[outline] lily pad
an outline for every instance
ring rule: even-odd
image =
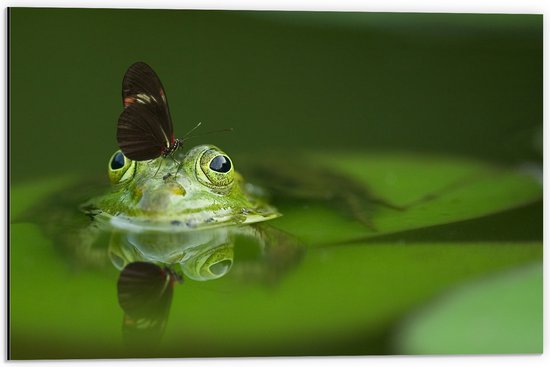
[[[402,211],[379,206],[365,209],[371,211],[374,230],[339,213],[328,206],[320,203],[310,203],[300,206],[292,205],[281,207],[282,217],[274,222],[276,226],[293,233],[311,245],[321,245],[373,237],[390,233],[471,219],[496,213],[540,200],[542,196],[542,187],[537,180],[519,169],[514,168],[496,167],[483,162],[456,158],[403,154],[334,153],[312,156],[311,162],[322,162],[329,168],[347,175],[364,184],[375,196],[393,204],[405,207]]]
[[[502,273],[489,278],[465,284],[441,296],[437,300],[410,317],[398,330],[396,343],[401,353],[410,354],[467,354],[542,353],[543,317],[543,308],[542,289],[543,271],[542,264],[537,263]]]

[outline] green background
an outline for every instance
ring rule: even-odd
[[[538,158],[542,147],[542,15],[418,14],[152,10],[36,9],[15,8],[10,10],[11,128],[12,180],[16,182],[44,174],[102,169],[116,147],[116,122],[122,109],[121,80],[128,66],[139,60],[149,63],[159,75],[166,89],[177,136],[182,136],[199,121],[203,123],[202,132],[223,128],[234,128],[234,133],[213,135],[190,142],[208,141],[221,146],[229,153],[253,154],[265,148],[335,149],[352,147],[371,150],[381,149],[461,154],[507,162]]]
[[[175,357],[196,356],[470,353],[540,353],[542,349],[542,191],[540,183],[524,172],[542,173],[542,15],[421,14],[149,10],[53,9],[13,8],[9,10],[11,219],[10,258],[11,358],[105,358],[139,356]],[[116,122],[122,109],[121,80],[128,66],[139,60],[149,63],[163,80],[177,136],[182,136],[199,121],[203,123],[200,132],[231,127],[235,131],[196,138],[186,144],[214,143],[232,156],[237,168],[246,158],[262,162],[262,155],[282,150],[307,152],[312,165],[327,165],[350,176],[396,204],[405,204],[434,193],[468,175],[483,173],[473,181],[410,210],[398,213],[387,209],[375,211],[376,234],[323,204],[277,203],[284,216],[273,225],[299,236],[309,246],[303,261],[274,287],[239,282],[232,274],[213,282],[187,282],[176,288],[166,335],[159,349],[133,354],[122,347],[120,331],[122,314],[116,300],[117,271],[109,266],[102,271],[76,267],[61,254],[55,238],[47,237],[35,223],[54,215],[53,206],[40,213],[31,208],[45,197],[61,202],[68,193],[60,191],[73,177],[105,175],[106,162],[116,148]],[[476,340],[487,342],[472,345],[472,332],[487,324]]]

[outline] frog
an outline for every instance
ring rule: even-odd
[[[129,160],[119,149],[109,158],[108,175],[113,188],[106,194],[92,199],[82,206],[85,213],[94,215],[94,211],[109,219],[113,227],[137,231],[153,230],[179,232],[237,224],[249,224],[274,219],[281,215],[275,208],[253,194],[253,190],[245,182],[242,176],[236,171],[230,158],[220,149],[212,145],[199,145],[180,155],[179,159],[169,159],[162,157],[145,162]]]

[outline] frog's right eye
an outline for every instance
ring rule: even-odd
[[[118,183],[126,180],[134,176],[135,168],[135,162],[125,157],[123,153],[119,150],[112,155],[109,161],[108,172],[110,181],[113,183]]]

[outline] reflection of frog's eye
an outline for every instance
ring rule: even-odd
[[[185,261],[181,263],[181,267],[185,275],[189,278],[202,281],[220,278],[229,272],[233,264],[234,254],[234,244],[230,241],[211,247],[211,243],[206,247],[198,247],[196,252],[189,256]]]
[[[121,151],[116,151],[112,156],[109,161],[108,171],[109,175],[109,178],[112,183],[116,183],[124,181],[132,177],[135,171],[135,162],[130,160],[126,157],[125,157]]]
[[[200,182],[209,187],[220,189],[226,189],[230,187],[234,180],[234,176],[233,165],[229,157],[222,152],[216,149],[208,149],[201,155],[197,162],[197,176]]]

